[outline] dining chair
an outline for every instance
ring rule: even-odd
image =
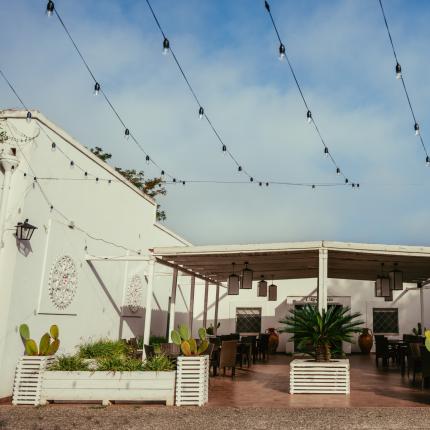
[[[430,377],[430,353],[425,346],[421,345],[420,347],[421,361],[421,371],[422,373],[421,388],[424,389],[426,379]]]
[[[259,358],[265,361],[268,357],[269,336],[269,334],[265,333],[261,333],[259,337],[258,352]]]
[[[413,382],[415,382],[415,377],[417,372],[421,372],[422,368],[422,360],[421,353],[420,349],[421,343],[418,343],[413,342],[409,343],[409,351],[407,359],[408,364],[407,367],[408,378],[410,374],[410,370],[412,369],[413,375]]]
[[[383,367],[388,367],[390,357],[394,360],[396,359],[395,355],[395,351],[389,347],[388,339],[383,335],[374,335],[375,341],[375,352],[376,366],[379,367],[379,360],[381,357]]]
[[[226,375],[226,368],[231,368],[231,376],[233,377],[235,376],[236,364],[237,344],[238,344],[237,340],[229,340],[225,341],[222,341],[219,362],[219,368],[223,370],[223,374]]]

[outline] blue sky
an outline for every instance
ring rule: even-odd
[[[348,178],[361,184],[360,190],[345,188],[310,190],[277,186],[192,184],[169,186],[167,196],[160,201],[168,215],[167,225],[195,243],[244,243],[318,239],[430,245],[428,185],[430,178],[430,168],[426,168],[400,82],[395,79],[393,58],[377,0],[316,1],[271,0],[272,10],[296,73],[331,152]],[[239,0],[151,1],[168,36],[206,110],[232,152],[255,177],[274,181],[337,182],[333,167],[323,156],[321,143],[305,119],[306,112],[286,64],[277,60],[278,43],[262,1]],[[236,180],[242,179],[229,159],[221,153],[219,145],[206,123],[197,119],[197,109],[171,57],[161,55],[162,41],[145,1],[106,0],[95,2],[57,0],[55,4],[103,87],[151,156],[178,178]],[[143,155],[123,137],[123,131],[100,97],[92,97],[92,82],[57,21],[44,15],[45,1],[17,0],[0,4],[0,14],[9,18],[1,24],[2,66],[28,105],[39,110],[87,146],[100,146],[113,154],[112,164],[147,170],[150,177],[160,172],[146,166]],[[405,77],[425,141],[430,140],[429,116],[430,66],[428,55],[430,3],[425,1],[385,0],[384,4]],[[1,107],[19,106],[5,85],[0,83]]]

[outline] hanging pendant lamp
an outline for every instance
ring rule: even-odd
[[[398,263],[394,263],[394,268],[393,270],[389,272],[390,288],[392,290],[403,290],[403,272],[399,270],[398,271],[397,265],[398,267]]]
[[[264,275],[261,275],[261,279],[258,283],[258,289],[257,293],[258,297],[267,297],[267,283],[264,279]]]
[[[246,266],[248,266],[248,262],[245,262],[245,267],[242,272],[241,287],[243,289],[252,289],[253,273],[253,271]]]
[[[268,290],[268,301],[277,301],[277,287],[273,282],[273,274],[272,277],[272,283],[269,285]]]
[[[381,263],[381,274],[377,276],[377,278],[375,282],[375,297],[388,297],[392,296],[392,292],[390,288],[390,281],[389,277],[384,274],[384,263]]]
[[[235,274],[235,263],[232,263],[233,268],[233,272],[232,273],[228,278],[228,295],[238,295],[239,293],[239,283],[240,279],[238,275]]]

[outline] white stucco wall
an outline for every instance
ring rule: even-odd
[[[0,251],[0,322],[0,398],[10,395],[16,361],[24,351],[18,332],[20,323],[27,323],[36,342],[53,322],[60,327],[61,352],[70,352],[82,339],[108,337],[115,339],[142,336],[144,327],[144,310],[133,313],[124,305],[128,286],[133,275],[139,275],[144,283],[140,305],[144,306],[146,294],[146,262],[95,261],[91,265],[85,261],[85,254],[100,256],[123,256],[134,252],[126,250],[141,250],[142,255],[148,254],[148,249],[157,246],[180,246],[188,243],[155,223],[155,203],[131,187],[62,131],[51,125],[54,130],[48,130],[50,140],[42,132],[36,139],[18,143],[17,156],[21,160],[18,170],[13,174],[5,233],[5,246]],[[50,270],[60,256],[70,255],[76,266],[78,280],[76,294],[71,304],[65,309],[57,309],[50,300],[48,287]],[[165,334],[166,330],[168,302],[171,288],[171,269],[157,265],[153,297],[152,333]],[[33,119],[29,125],[23,118],[8,118],[6,129],[11,136],[19,139],[37,134],[37,120]],[[30,242],[16,242],[13,226],[27,218],[38,228]],[[77,166],[102,179],[111,179],[112,183],[85,180],[84,173]],[[62,178],[58,180],[38,179],[48,199],[48,204],[33,179],[34,175],[40,178]],[[51,204],[69,220],[65,220],[56,210],[50,209]],[[184,307],[179,303],[177,312],[185,312]],[[5,112],[2,117],[17,115],[12,112]],[[68,228],[69,221],[74,221],[75,229]],[[61,151],[74,162],[73,168]],[[51,140],[56,142],[57,148],[51,149]],[[1,185],[4,174],[0,174]]]

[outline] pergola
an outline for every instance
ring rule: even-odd
[[[133,260],[148,260],[148,282],[146,304],[144,335],[144,342],[148,344],[150,334],[153,284],[155,263],[173,268],[170,309],[169,332],[175,328],[175,306],[178,271],[191,276],[191,284],[189,324],[192,328],[193,317],[195,282],[196,277],[205,281],[203,324],[207,324],[208,292],[210,284],[216,285],[215,318],[215,329],[217,325],[220,287],[226,282],[232,271],[232,262],[241,267],[247,262],[254,272],[254,279],[259,279],[261,275],[269,276],[276,280],[317,278],[317,304],[320,311],[327,308],[327,278],[353,280],[374,281],[381,272],[381,263],[388,271],[396,266],[403,272],[403,283],[416,283],[420,286],[424,285],[430,277],[430,247],[335,242],[329,241],[315,241],[313,242],[299,242],[266,244],[162,247],[150,249],[150,256],[117,257],[87,257],[87,260],[114,260],[118,261]]]

